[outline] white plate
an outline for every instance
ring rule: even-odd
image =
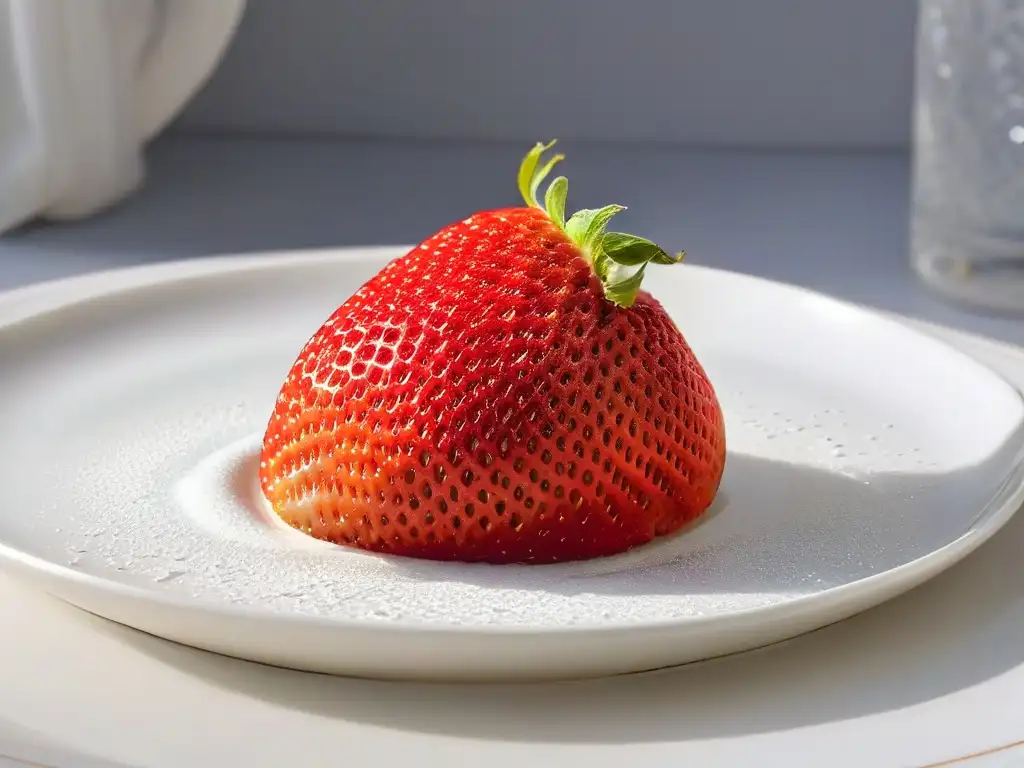
[[[647,669],[752,648],[837,621],[915,586],[963,557],[1003,525],[1022,500],[1021,455],[1024,407],[1015,390],[992,372],[951,348],[884,318],[802,290],[693,266],[661,269],[650,282],[709,370],[725,407],[730,451],[721,497],[712,514],[691,530],[621,557],[561,566],[468,566],[380,557],[324,545],[273,523],[260,508],[254,482],[255,450],[281,380],[302,343],[346,296],[399,250],[375,249],[184,263],[90,279],[94,296],[24,318],[16,300],[0,305],[0,433],[6,436],[0,468],[0,557],[52,593],[86,610],[173,640],[240,657],[311,670],[371,676],[442,678],[573,677]]]
[[[92,766],[86,755],[125,766],[212,768],[220,766],[334,768],[341,743],[348,765],[403,764],[444,768],[460,762],[498,768],[559,768],[577,764],[592,768],[664,768],[668,766],[783,766],[845,768],[951,765],[956,758],[979,753],[986,757],[955,763],[966,768],[1018,765],[1024,757],[1020,712],[1024,711],[1024,574],[1018,563],[1024,547],[1024,516],[1018,514],[993,538],[960,563],[919,588],[843,622],[764,649],[656,672],[571,683],[494,685],[394,683],[296,672],[218,656],[168,642],[89,615],[0,575],[0,753],[48,766]],[[1019,386],[1024,385],[1024,350],[905,318],[899,319],[972,354]],[[75,297],[91,289],[92,276],[19,291],[24,308]]]

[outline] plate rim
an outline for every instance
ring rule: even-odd
[[[185,611],[197,616],[274,624],[286,623],[294,627],[367,634],[474,635],[526,638],[585,635],[614,635],[679,630],[728,623],[739,627],[766,614],[780,620],[803,616],[817,609],[857,603],[858,599],[884,590],[871,590],[879,582],[886,582],[899,595],[952,567],[998,532],[1024,504],[1024,447],[1022,443],[1010,471],[998,483],[991,499],[974,517],[966,531],[953,540],[907,563],[819,592],[794,597],[782,602],[747,607],[719,615],[698,615],[614,624],[590,622],[561,626],[435,624],[416,621],[377,623],[348,618],[273,611],[200,599],[193,600],[83,572],[22,551],[0,541],[0,561],[27,579],[44,577],[43,591],[69,603],[78,604],[50,587],[53,582],[68,582],[80,588],[122,600],[159,605],[162,610]],[[372,258],[390,260],[405,254],[413,245],[372,245],[214,255],[105,269],[31,284],[0,293],[0,334],[23,323],[73,307],[149,288],[166,287],[219,276],[274,269],[286,263],[304,267],[321,263]],[[745,273],[689,263],[685,268],[801,295],[806,298],[891,327],[944,351],[1007,389],[1023,407],[1024,393],[1007,379],[958,348],[902,321],[897,316],[801,286]],[[870,598],[867,608],[887,601]]]

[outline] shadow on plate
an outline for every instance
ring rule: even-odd
[[[912,474],[858,477],[731,452],[720,492],[710,511],[688,528],[621,555],[575,563],[537,566],[493,566],[481,564],[436,563],[410,558],[388,558],[389,565],[402,577],[423,582],[462,582],[491,589],[521,583],[568,596],[591,594],[625,597],[652,595],[804,594],[855,581],[915,560],[959,537],[967,527],[961,509],[980,507],[979,496],[952,504],[947,496],[979,489],[971,471],[922,476]]]

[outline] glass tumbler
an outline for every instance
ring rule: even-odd
[[[914,270],[929,285],[947,297],[990,309],[1024,313],[1024,0],[919,0],[913,139],[911,257]]]

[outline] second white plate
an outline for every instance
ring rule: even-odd
[[[0,557],[17,572],[75,605],[151,633],[225,654],[309,670],[372,676],[469,679],[573,677],[648,669],[756,647],[834,622],[907,590],[959,560],[999,528],[1022,501],[1021,455],[1024,409],[1016,391],[993,373],[953,349],[884,318],[805,291],[733,274],[691,267],[659,269],[654,289],[707,367],[725,408],[730,451],[721,496],[710,514],[691,530],[619,557],[561,566],[494,566],[443,564],[371,555],[322,544],[274,523],[260,506],[254,475],[260,436],[281,381],[301,345],[331,311],[398,250],[378,249],[185,262],[66,283],[62,301],[45,313],[24,317],[17,299],[0,300],[0,432],[5,436],[0,473]]]

